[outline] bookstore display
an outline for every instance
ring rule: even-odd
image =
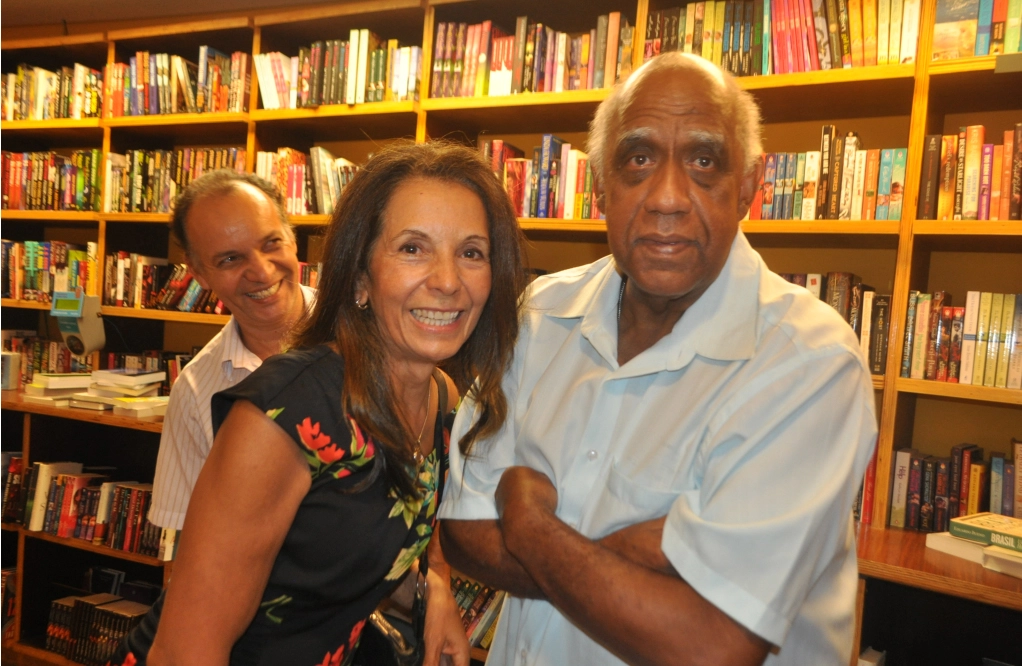
[[[99,663],[149,602],[127,583],[146,588],[168,575],[177,535],[152,527],[145,518],[154,470],[135,460],[152,456],[168,392],[181,369],[230,315],[216,294],[202,289],[167,230],[173,198],[193,179],[219,167],[258,174],[276,185],[298,233],[303,285],[316,286],[319,272],[318,229],[375,143],[447,135],[477,146],[504,185],[533,246],[531,264],[541,272],[589,262],[608,251],[585,138],[592,112],[613,86],[658,53],[680,51],[700,55],[734,74],[762,105],[765,135],[763,180],[743,228],[772,269],[831,304],[854,329],[874,380],[881,434],[854,509],[861,526],[919,559],[930,551],[977,568],[964,584],[950,565],[920,587],[1022,611],[1018,555],[1003,543],[972,543],[954,528],[964,520],[1022,518],[1022,272],[1016,271],[1022,254],[1022,74],[995,74],[997,56],[1020,52],[1022,1],[777,0],[613,3],[507,7],[488,2],[404,5],[371,1],[354,9],[328,5],[165,26],[111,27],[104,33],[4,41],[2,182],[4,351],[18,355],[18,394],[5,392],[3,535],[5,552],[45,552],[50,567],[67,566],[78,579],[53,587],[33,561],[3,561],[5,644],[39,655],[47,649],[78,663]],[[55,292],[77,290],[100,297],[109,346],[78,358],[62,343],[47,314]],[[476,659],[489,644],[503,593],[462,578],[451,580]],[[58,433],[86,422],[104,433],[103,453],[66,447]],[[866,576],[908,584],[888,557],[860,564]],[[126,592],[95,580],[100,570],[128,569]],[[864,634],[861,647],[887,648]],[[126,368],[120,382],[100,372]]]

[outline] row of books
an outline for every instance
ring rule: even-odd
[[[859,2],[854,0],[710,0],[649,12],[644,47],[644,62],[662,52],[679,51],[700,55],[738,76],[777,74],[914,62],[916,56],[921,0]]]
[[[2,208],[12,210],[66,210],[91,211],[98,210],[100,185],[99,181],[100,153],[98,149],[72,151],[69,155],[62,155],[53,151],[35,152],[3,152],[0,179],[2,186]]]
[[[257,153],[255,174],[275,184],[285,199],[285,210],[289,215],[332,214],[335,202],[359,169],[357,165],[343,157],[337,158],[329,150],[318,146],[310,149],[309,155],[293,148],[281,148],[274,152],[262,151]]]
[[[2,107],[0,115],[5,121],[24,120],[46,120],[66,118],[77,119],[99,117],[102,110],[102,99],[103,73],[78,63],[63,67],[55,72],[25,64],[18,65],[16,70],[0,76]]]
[[[889,526],[928,532],[948,531],[949,523],[955,518],[986,512],[1007,516],[1022,517],[1022,480],[1017,472],[1022,469],[1022,440],[1012,440],[1010,453],[1006,455],[999,452],[992,453],[984,461],[984,449],[974,444],[963,443],[952,447],[948,456],[931,456],[911,448],[901,448],[895,454],[892,473]]]
[[[794,284],[804,287],[817,297],[831,305],[853,329],[860,341],[861,349],[873,375],[882,375],[885,371],[891,308],[891,295],[877,294],[874,288],[862,282],[858,276],[849,272],[831,272],[824,274],[780,274],[781,277]]]
[[[1022,294],[1007,294],[973,291],[967,292],[965,306],[952,306],[952,294],[945,291],[936,291],[931,294],[912,290],[910,294],[906,319],[904,347],[900,373],[901,377],[1013,389],[1022,389]]]
[[[49,340],[41,336],[34,330],[4,329],[0,332],[3,350],[20,354],[20,384],[25,385],[30,383],[36,373],[70,373],[89,372],[93,369],[94,363],[92,355],[79,356],[72,354],[63,341]]]
[[[103,207],[104,212],[159,213],[170,213],[175,197],[192,181],[207,172],[226,168],[241,172],[245,171],[247,151],[243,148],[224,147],[220,148],[180,148],[172,150],[129,150],[124,154],[108,153],[105,166],[107,187],[104,194]]]
[[[587,154],[553,134],[543,134],[540,145],[533,148],[531,160],[527,158],[522,150],[502,140],[480,138],[478,146],[485,159],[491,162],[495,173],[501,178],[519,217],[569,219],[601,219],[593,186],[593,175]]]
[[[1016,123],[1013,129],[995,137],[1004,139],[1000,144],[985,143],[987,132],[983,125],[961,127],[957,135],[926,135],[919,198],[918,219],[955,220],[1022,220],[1022,123]]]
[[[620,11],[598,16],[596,27],[579,34],[570,34],[539,23],[530,23],[527,16],[517,16],[514,36],[509,34],[489,20],[477,24],[438,22],[433,57],[433,69],[430,90],[430,98],[500,96],[529,92],[556,92],[608,88],[631,73],[633,28]]]
[[[228,55],[206,45],[199,47],[198,64],[189,61],[178,55],[140,51],[130,57],[128,63],[112,63],[107,66],[107,79],[105,118],[176,113],[231,112],[247,112],[251,78],[249,71],[249,54],[239,51]]]
[[[495,632],[496,623],[505,595],[504,591],[491,588],[469,578],[454,576],[451,581],[451,586],[470,645],[475,647],[488,648]]]
[[[764,155],[763,180],[750,206],[749,219],[812,220],[816,219],[867,220],[900,220],[903,208],[907,150],[903,148],[864,149],[857,133],[852,131],[841,137],[834,125],[823,125],[821,133],[821,150],[802,153],[773,153]]]
[[[24,525],[27,529],[65,538],[76,539],[118,550],[171,560],[176,536],[150,523],[146,518],[152,493],[152,484],[111,480],[110,475],[116,473],[115,468],[103,467],[88,468],[97,471],[85,471],[81,462],[36,463],[23,467],[21,455],[12,455],[7,467],[4,488],[3,518],[5,522]]]
[[[55,599],[51,603],[46,631],[46,649],[72,661],[90,666],[99,666],[108,662],[125,636],[142,621],[151,606],[108,593],[100,593],[84,596],[71,596]]]
[[[422,49],[418,46],[400,46],[397,39],[384,41],[369,29],[351,29],[347,41],[339,39],[316,41],[308,47],[301,47],[297,56],[289,56],[277,51],[253,56],[263,109],[303,108],[329,104],[359,104],[369,102],[417,100],[422,64]]]
[[[22,242],[0,239],[0,296],[7,298],[50,303],[54,291],[73,291],[80,288],[86,293],[95,293],[98,268],[96,260],[97,243],[89,242],[84,246],[58,241],[26,241]]]
[[[1016,0],[936,0],[936,14],[932,46],[933,60],[1012,53],[1022,51],[1022,4]]]
[[[229,309],[212,290],[204,289],[194,277],[187,264],[170,264],[167,259],[122,251],[107,255],[105,265],[106,279],[104,283],[103,304],[109,306],[142,309],[155,309],[214,314],[229,314]]]

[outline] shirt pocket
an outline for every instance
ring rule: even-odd
[[[640,479],[632,478],[620,469],[620,464],[616,460],[610,467],[605,488],[601,491],[593,511],[589,512],[591,523],[583,532],[598,538],[627,526],[664,516],[679,496],[679,491],[658,488]]]

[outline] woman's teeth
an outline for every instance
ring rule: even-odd
[[[411,312],[416,319],[425,324],[433,326],[443,326],[449,324],[458,318],[462,312],[458,311],[444,311],[417,309],[413,309]]]

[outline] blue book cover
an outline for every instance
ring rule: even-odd
[[[894,149],[885,149],[881,151],[881,157],[877,190],[876,220],[887,220],[889,210],[891,195],[892,175],[894,159]]]
[[[152,115],[160,114],[159,101],[158,67],[156,54],[149,54],[149,65],[148,69],[149,75],[148,114]]]
[[[137,58],[133,56],[129,59],[130,69],[130,115],[139,115],[138,90],[137,81],[138,79]]]
[[[771,9],[771,0],[763,0],[764,13],[762,43],[762,74],[767,75],[771,73],[772,69],[771,55],[772,51],[771,47],[772,41],[771,31],[772,29],[772,21],[768,18],[772,16]]]
[[[894,149],[891,177],[889,207],[887,215],[887,220],[900,220],[902,212],[907,164],[907,148]]]
[[[1016,470],[1013,462],[1006,462],[1003,471],[1003,483],[1004,487],[1015,488],[1015,476]],[[1000,511],[1002,515],[1012,516],[1014,513],[1014,493],[1003,493]]]
[[[784,200],[784,210],[782,219],[789,220],[793,219],[794,188],[797,172],[798,153],[788,153],[786,161],[785,187]]]
[[[1005,458],[1001,455],[996,453],[991,455],[989,472],[990,476],[989,482],[989,508],[992,513],[999,514],[1002,506],[1004,489],[1003,482],[1004,468]]]
[[[561,149],[563,144],[563,140],[551,134],[544,134],[542,138],[539,175],[537,218],[548,218],[549,216],[551,162],[556,159],[560,159]]]
[[[766,155],[764,171],[763,193],[761,219],[765,220],[769,220],[773,219],[773,214],[774,202],[776,194],[775,186],[776,172],[776,154],[771,153]]]
[[[774,190],[774,214],[772,219],[784,219],[784,213],[785,203],[784,199],[787,192],[786,181],[788,153],[777,153],[776,172]]]
[[[725,14],[722,38],[723,42],[722,49],[721,67],[726,71],[731,71],[731,53],[732,53],[734,2],[727,2],[725,5]]]
[[[991,41],[991,31],[993,4],[993,0],[980,0],[979,4],[978,19],[974,54],[977,56],[985,56],[989,54]]]

